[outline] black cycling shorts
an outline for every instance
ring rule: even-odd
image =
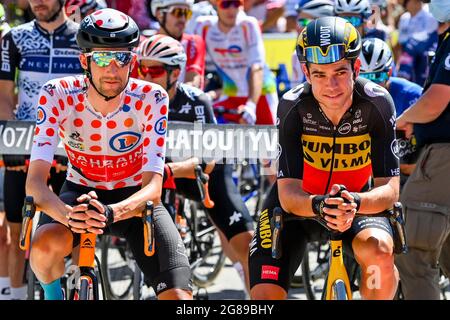
[[[232,175],[233,166],[229,165],[218,164],[210,174],[209,185],[209,194],[211,199],[215,204],[213,208],[207,210],[211,219],[220,231],[222,231],[228,240],[232,239],[234,236],[243,232],[253,231],[253,220],[233,180]],[[200,196],[199,191],[195,180],[191,179],[175,179],[177,192],[189,199],[200,201]]]
[[[299,220],[291,220],[284,223],[281,235],[281,259],[276,259],[272,258],[272,236],[273,230],[270,222],[272,218],[274,207],[281,207],[278,197],[277,185],[275,184],[270,191],[264,203],[264,208],[261,212],[259,221],[250,246],[249,260],[250,280],[250,286],[252,287],[258,284],[269,283],[278,285],[288,291],[294,275],[300,264],[304,255],[307,242],[324,240],[328,239],[328,232],[324,227],[314,220],[309,219]],[[386,231],[392,236],[392,230],[388,218],[380,217],[371,217],[361,216],[355,218],[350,229],[342,234],[344,253],[352,255],[353,253],[351,244],[355,236],[361,231],[368,228],[378,228]],[[291,215],[283,211],[283,217]]]
[[[6,169],[4,179],[4,204],[7,220],[11,223],[22,223],[22,209],[25,197],[25,188],[27,173],[22,171],[14,171]],[[66,179],[66,171],[60,171],[58,174],[53,166],[50,172],[48,183],[51,186],[54,193],[59,194],[60,191],[63,184]]]
[[[144,241],[143,224],[140,218],[133,218],[114,223],[110,227],[105,230],[105,234],[109,234],[125,238],[139,267],[143,272],[145,277],[158,295],[159,294],[169,289],[177,288],[189,291],[192,291],[191,275],[190,266],[183,242],[169,214],[161,203],[154,208],[155,240],[155,254],[149,257],[144,254]],[[127,198],[139,190],[141,187],[127,187],[119,189],[109,190],[101,190],[78,185],[66,180],[59,196],[63,202],[70,205],[74,205],[78,203],[76,199],[82,194],[86,194],[93,190],[97,193],[99,201],[107,205],[121,201]],[[50,217],[42,213],[37,227],[50,223],[58,223]],[[78,246],[80,239],[80,234],[73,233],[74,236],[73,247]]]

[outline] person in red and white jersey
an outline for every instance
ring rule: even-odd
[[[192,17],[192,12],[191,8],[194,0],[152,0],[150,5],[151,7],[151,15],[159,22],[160,28],[158,33],[169,36],[181,42],[187,55],[186,69],[180,74],[179,81],[198,88],[203,89],[204,85],[205,67],[205,60],[206,52],[205,43],[201,37],[197,35],[189,34],[185,33],[188,20]]]
[[[238,114],[224,114],[225,120],[247,124],[274,124],[278,99],[275,78],[265,63],[265,52],[261,32],[256,18],[248,16],[243,11],[243,0],[217,0],[217,16],[207,16],[199,17],[193,32],[201,36],[205,41],[207,49],[207,67],[211,66],[219,76],[222,82],[221,94],[219,98],[212,91],[208,92],[215,101],[214,107],[236,110]]]
[[[64,259],[79,243],[81,233],[89,232],[97,234],[109,233],[125,238],[131,249],[138,265],[150,282],[159,299],[192,299],[191,275],[189,263],[181,238],[167,211],[161,203],[162,179],[164,168],[168,105],[169,101],[167,92],[157,84],[130,78],[130,71],[137,58],[131,50],[139,44],[139,31],[135,22],[129,17],[115,9],[102,9],[82,19],[77,35],[77,44],[83,51],[79,58],[86,75],[72,76],[52,80],[42,87],[38,101],[36,128],[31,155],[26,187],[27,194],[33,197],[42,214],[34,237],[31,252],[31,265],[44,290],[46,300],[62,299],[60,279],[64,272]],[[58,197],[46,187],[46,180],[60,136],[69,160],[68,176]],[[141,217],[146,202],[151,200],[154,204],[153,214],[157,249],[153,256],[145,256],[144,251],[144,228]]]

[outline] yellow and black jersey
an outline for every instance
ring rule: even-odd
[[[326,117],[312,93],[311,86],[307,83],[302,84],[286,93],[280,103],[278,109],[278,120],[280,156],[279,161],[278,179],[289,178],[303,179],[303,191],[312,194],[325,194],[329,192],[332,185],[336,183],[345,185],[349,191],[356,192],[365,190],[371,177],[389,177],[399,175],[399,161],[395,154],[397,146],[395,136],[395,108],[391,97],[385,89],[368,80],[357,78],[355,85],[352,105],[336,126]]]

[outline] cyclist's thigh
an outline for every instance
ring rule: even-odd
[[[281,259],[276,259],[272,258],[272,238],[273,230],[270,223],[273,215],[273,209],[280,206],[276,185],[274,185],[268,194],[261,212],[259,221],[250,246],[249,264],[250,276],[250,286],[251,288],[258,284],[268,283],[279,285],[287,292],[294,274],[301,262],[306,246],[308,236],[305,231],[302,225],[304,221],[289,221],[284,224],[281,234],[281,244],[277,247],[281,249]],[[283,211],[285,217],[288,214]]]
[[[7,221],[13,223],[22,223],[22,208],[24,203],[25,193],[25,187],[27,172],[19,171],[5,170],[4,187],[4,202]]]
[[[192,291],[190,268],[184,245],[171,217],[162,204],[158,204],[153,210],[155,229],[155,254],[151,257],[144,255],[144,236],[143,224],[141,218],[134,218],[116,223],[111,226],[111,233],[117,235],[124,236],[128,242],[135,258],[146,279],[156,292],[158,294],[169,289],[179,288]]]
[[[243,232],[253,231],[253,220],[244,202],[232,177],[232,166],[230,165],[218,164],[210,175],[209,190],[211,200],[215,201],[215,206],[207,211],[208,212],[215,225],[223,232],[228,240]]]

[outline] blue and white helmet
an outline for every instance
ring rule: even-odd
[[[299,13],[303,12],[308,14],[316,18],[328,16],[334,16],[334,0],[300,0],[296,7],[296,11]]]
[[[372,15],[372,11],[371,6],[369,2],[369,0],[335,0],[335,13],[338,14],[351,13],[356,14],[360,14],[363,18],[367,19],[368,18]]]

